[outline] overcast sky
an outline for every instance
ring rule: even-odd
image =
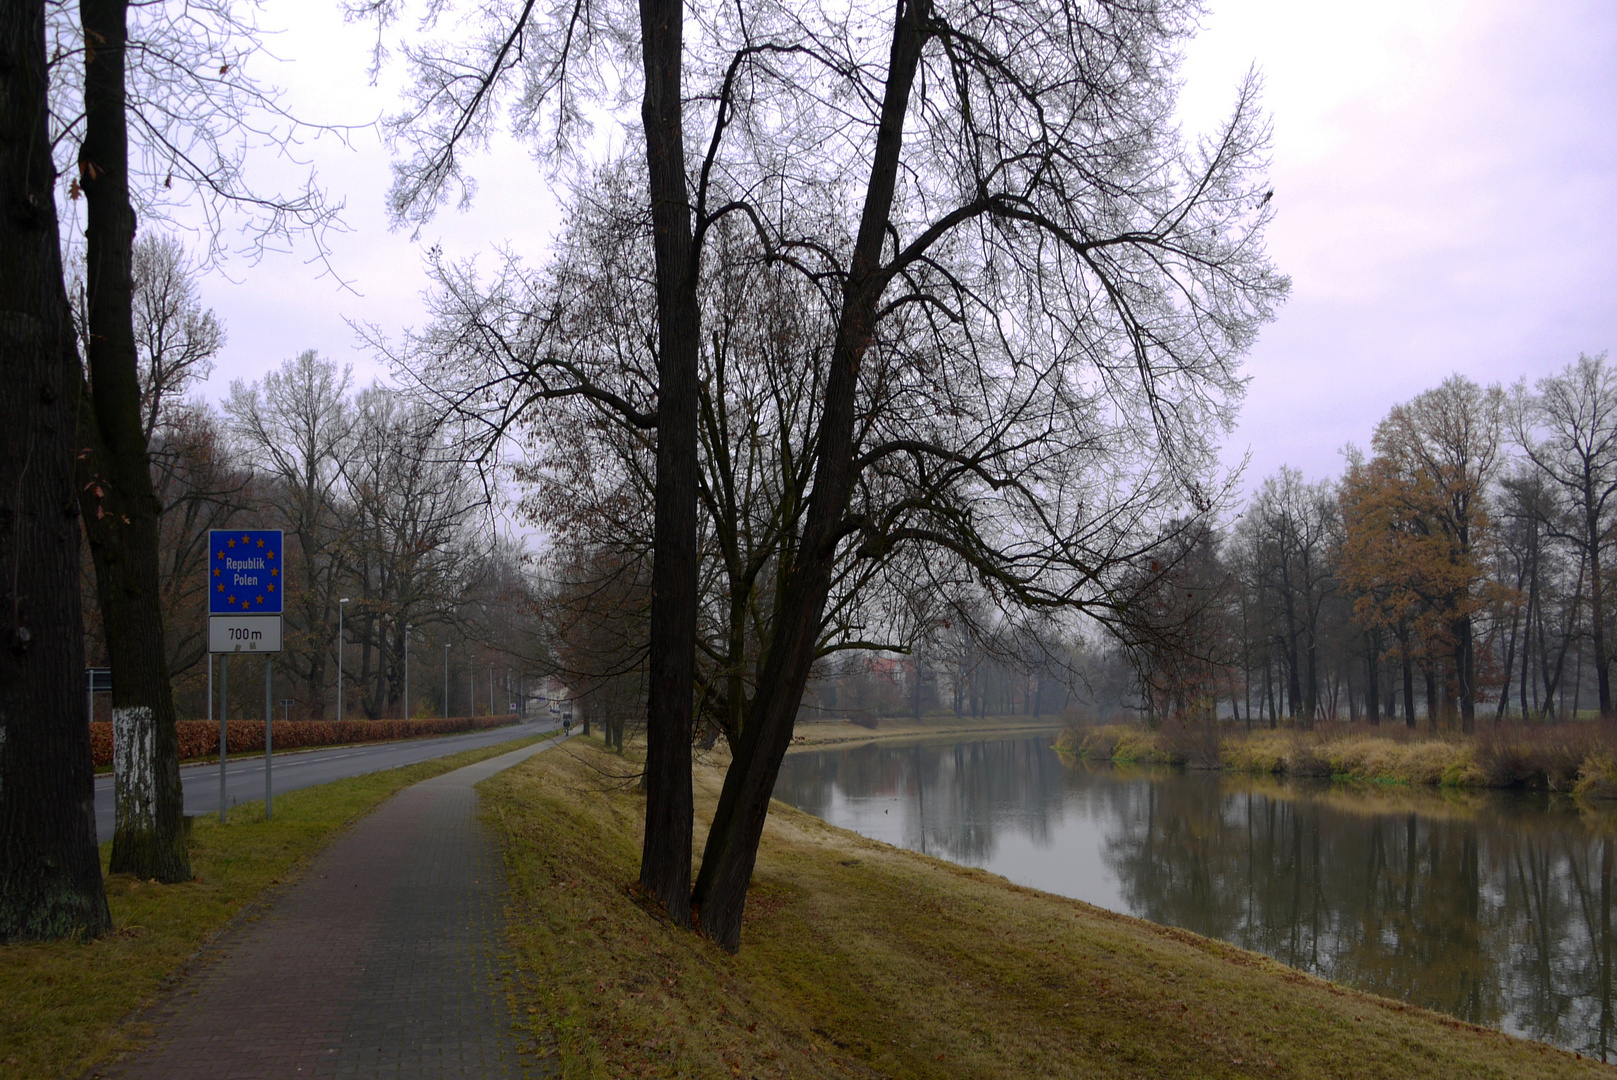
[[[1243,71],[1257,65],[1274,125],[1273,170],[1277,216],[1268,236],[1272,256],[1293,281],[1292,297],[1246,360],[1250,392],[1225,456],[1232,465],[1250,452],[1248,486],[1287,463],[1316,478],[1339,473],[1344,444],[1365,444],[1385,411],[1458,371],[1481,382],[1534,379],[1617,344],[1617,6],[1612,0],[1546,0],[1530,3],[1364,0],[1354,5],[1316,5],[1287,0],[1211,0],[1203,32],[1188,49],[1183,110],[1188,130],[1210,128],[1227,108]],[[206,393],[221,398],[234,378],[254,379],[306,347],[352,365],[360,383],[387,374],[360,346],[344,318],[374,323],[391,336],[421,322],[422,252],[434,242],[454,256],[478,253],[504,242],[538,262],[558,220],[545,173],[518,147],[498,146],[476,169],[481,189],[470,212],[445,211],[416,238],[388,229],[382,201],[389,181],[387,149],[368,131],[346,149],[329,140],[305,148],[331,195],[346,201],[348,232],[332,237],[333,264],[353,290],[342,289],[302,252],[267,258],[254,267],[233,259],[203,285],[205,300],[224,321],[230,339]],[[271,45],[281,62],[257,67],[260,77],[283,86],[294,113],[331,122],[363,122],[391,109],[388,91],[366,85],[367,33],[338,21],[328,0],[266,4],[265,26],[288,20]]]

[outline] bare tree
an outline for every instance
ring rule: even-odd
[[[451,621],[453,612],[478,579],[476,512],[484,503],[437,416],[392,389],[378,385],[361,392],[354,401],[352,438],[339,465],[344,478],[342,547],[344,573],[357,594],[346,624],[361,647],[359,667],[346,672],[356,683],[364,709],[372,718],[390,714],[400,708],[405,628]]]
[[[179,779],[174,704],[162,632],[158,574],[157,511],[141,409],[137,348],[133,332],[131,263],[135,221],[130,195],[127,117],[125,112],[126,0],[86,0],[80,6],[84,38],[97,46],[84,54],[84,134],[78,148],[78,184],[86,203],[85,355],[88,374],[80,498],[94,565],[113,682],[114,770],[117,813],[111,868],[170,883],[192,877],[182,829],[183,795]]]
[[[727,777],[695,890],[704,929],[727,948],[737,948],[745,894],[770,795],[812,661],[840,548],[849,543],[878,555],[909,545],[927,545],[1016,605],[1070,607],[1104,618],[1112,606],[1109,577],[1139,555],[1143,524],[1194,489],[1234,384],[1230,364],[1284,287],[1252,247],[1268,209],[1250,171],[1263,136],[1251,91],[1243,93],[1231,124],[1196,157],[1182,157],[1162,122],[1172,99],[1168,49],[1188,27],[1177,8],[936,5],[920,2],[819,27],[786,20],[767,44],[752,30],[729,68],[747,75],[747,101],[786,92],[824,132],[844,100],[869,103],[843,155],[867,168],[860,214],[847,247],[778,233],[769,238],[783,256],[837,282],[837,315],[816,431],[816,472],[803,528],[784,574],[784,596],[741,747]],[[937,392],[928,409],[873,409],[858,402],[871,389],[882,399],[918,404]],[[886,70],[859,63],[865,39],[889,42]],[[886,505],[865,495],[898,478],[909,494]],[[727,190],[758,192],[753,168],[737,167]],[[773,46],[787,34],[806,51],[781,60]],[[1102,470],[1121,466],[1120,483],[1096,484]],[[1100,452],[1126,446],[1133,460]]]
[[[0,14],[0,198],[9,209],[0,220],[0,340],[9,369],[0,394],[0,567],[0,584],[8,617],[5,648],[0,656],[0,942],[104,933],[112,925],[101,878],[95,832],[88,728],[81,686],[84,644],[78,584],[80,543],[74,473],[80,368],[63,278],[48,140],[44,3],[7,3]]]
[[[186,880],[191,874],[183,842],[172,692],[162,648],[156,514],[147,454],[155,409],[142,422],[139,367],[132,312],[132,254],[138,205],[145,220],[159,219],[181,199],[206,218],[215,244],[220,239],[222,207],[247,212],[250,245],[306,228],[323,254],[320,236],[336,214],[312,185],[291,198],[263,197],[243,185],[240,166],[255,136],[288,151],[297,127],[275,108],[274,95],[241,74],[240,65],[257,46],[255,29],[224,0],[187,5],[136,5],[133,35],[128,0],[84,0],[76,27],[66,17],[67,5],[53,6],[51,77],[53,155],[60,169],[75,176],[64,192],[70,206],[85,201],[85,355],[89,379],[81,488],[113,678],[118,819],[112,866],[164,881]],[[267,126],[257,123],[265,111],[276,117]]]
[[[203,309],[197,291],[198,268],[178,238],[158,233],[146,233],[137,238],[132,249],[132,312],[145,435],[149,445],[167,406],[181,399],[191,387],[209,376],[214,358],[225,343],[225,333],[210,309]]]
[[[765,4],[693,14],[699,32],[686,49],[680,8],[642,7],[643,111],[657,305],[657,515],[656,572],[689,566],[681,467],[697,462],[683,425],[698,411],[702,255],[726,217],[743,218],[770,259],[801,273],[821,294],[829,330],[816,362],[817,413],[798,460],[813,459],[811,493],[774,569],[777,611],[694,894],[705,931],[732,950],[774,776],[823,636],[841,566],[858,557],[896,565],[908,558],[917,584],[981,577],[1004,604],[1109,610],[1108,584],[1171,505],[1210,506],[1211,433],[1227,422],[1240,388],[1233,362],[1283,291],[1258,242],[1271,208],[1259,175],[1265,131],[1249,84],[1222,132],[1189,151],[1172,135],[1173,55],[1193,16],[1188,5],[939,5],[923,2],[826,14]],[[567,82],[570,41],[527,8],[483,11],[498,29],[480,46],[421,62],[418,105],[406,122],[417,152],[402,166],[397,194],[409,205],[436,200],[460,174],[453,146],[462,133],[485,131],[502,74],[526,75],[519,126]],[[643,878],[677,916],[683,790],[680,722],[655,723]],[[592,43],[627,41],[619,10],[573,8],[562,14]],[[683,707],[685,682],[659,675],[659,649],[677,649],[685,626],[652,612],[652,679]],[[708,131],[701,158],[685,158],[683,130]],[[655,587],[657,598],[684,612],[686,594]]]
[[[1571,543],[1588,565],[1590,630],[1601,717],[1612,717],[1613,708],[1610,682],[1606,594],[1607,555],[1613,542],[1611,510],[1617,495],[1617,377],[1602,356],[1583,357],[1560,373],[1538,381],[1536,394],[1528,394],[1523,383],[1515,388],[1512,419],[1516,440],[1535,468],[1557,488],[1567,512],[1546,519],[1552,534]]]
[[[289,619],[285,660],[304,684],[307,707],[316,719],[324,716],[327,663],[333,654],[335,614],[342,575],[346,522],[339,506],[343,463],[350,455],[354,422],[351,405],[346,396],[352,374],[308,350],[256,383],[233,382],[226,408],[232,434],[263,487],[259,496],[276,510],[280,525],[289,535],[284,605]]]
[[[1318,707],[1323,608],[1337,586],[1333,554],[1340,523],[1336,494],[1330,481],[1308,484],[1297,470],[1284,466],[1275,476],[1267,478],[1249,506],[1240,528],[1261,595],[1276,606],[1269,621],[1285,664],[1292,715],[1306,724],[1314,722]]]
[[[119,95],[127,118],[129,197],[143,229],[161,221],[174,229],[199,230],[207,240],[203,261],[210,264],[223,255],[233,225],[239,227],[243,253],[251,257],[302,237],[312,242],[319,259],[326,256],[325,232],[340,226],[341,204],[329,201],[310,168],[299,187],[284,192],[259,190],[247,181],[247,161],[256,152],[295,162],[302,142],[323,135],[346,137],[346,127],[300,121],[282,107],[278,90],[254,76],[252,69],[266,54],[253,5],[230,0],[194,0],[188,4],[124,4],[126,36],[120,38],[124,75]],[[53,3],[47,6],[51,91],[51,138],[58,174],[75,178],[56,194],[66,197],[69,214],[75,212],[87,174],[80,169],[79,147],[86,135],[89,112],[84,94],[86,64],[99,50],[85,48],[84,26],[71,4]],[[71,229],[63,241],[77,249],[80,240]]]

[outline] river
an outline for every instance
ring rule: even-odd
[[[1547,794],[1447,793],[1377,785],[1356,785],[1066,763],[1044,737],[796,752],[786,757],[775,797],[868,837],[998,873],[1013,882],[1230,942],[1334,981],[1611,1061],[1617,1054],[1613,993],[1613,879],[1617,872],[1617,816]]]

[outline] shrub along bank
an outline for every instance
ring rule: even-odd
[[[391,740],[491,729],[517,723],[521,718],[514,714],[487,716],[439,718],[328,721],[273,721],[273,740],[276,751]],[[218,754],[219,732],[218,721],[178,721],[179,755],[182,760],[212,756]],[[265,729],[262,720],[227,721],[229,754],[263,752]],[[97,767],[112,765],[113,727],[108,721],[90,724],[93,761]]]
[[[1135,725],[1067,728],[1057,739],[1057,749],[1091,760],[1167,764],[1299,777],[1335,778],[1462,788],[1543,788],[1593,798],[1617,798],[1617,731],[1609,724],[1574,722],[1559,725],[1497,726],[1475,736],[1417,733],[1389,725],[1324,725],[1312,731],[1296,730],[1241,731],[1204,726],[1166,725],[1155,731]]]
[[[947,1078],[1286,1077],[1300,1078],[1613,1077],[1613,1070],[1575,1055],[1331,984],[1219,942],[1012,885],[998,877],[864,839],[779,803],[772,805],[748,899],[741,953],[735,957],[668,921],[635,890],[644,803],[635,786],[637,764],[577,738],[563,748],[531,759],[481,785],[485,819],[506,838],[511,937],[522,972],[513,989],[513,1013],[555,1054],[563,1077]],[[696,770],[697,851],[723,777],[712,764]]]

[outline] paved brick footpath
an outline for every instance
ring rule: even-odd
[[[415,785],[401,792],[336,839],[262,914],[227,933],[218,946],[219,955],[182,984],[151,1016],[156,1036],[146,1049],[102,1072],[120,1080],[252,1080],[299,1077],[452,1077],[513,1078],[551,1075],[546,1062],[518,1052],[499,959],[503,944],[501,865],[497,850],[476,821],[474,784],[554,744],[549,740]]]

